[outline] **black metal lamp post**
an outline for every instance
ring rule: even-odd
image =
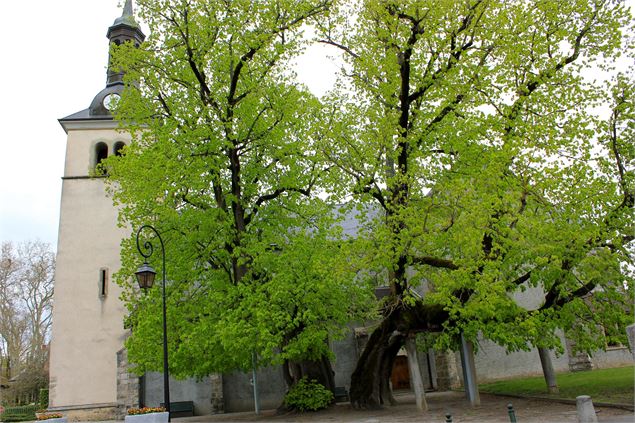
[[[144,225],[138,229],[136,237],[137,248],[140,254],[146,259],[143,265],[135,273],[139,285],[141,289],[150,289],[153,285],[156,273],[152,267],[147,263],[147,259],[154,253],[154,247],[150,241],[145,241],[142,249],[139,240],[140,234],[142,230],[147,229],[153,231],[158,239],[161,246],[163,271],[162,280],[162,290],[163,336],[163,351],[164,397],[164,402],[165,408],[168,413],[168,421],[170,421],[169,376],[168,359],[167,325],[166,320],[166,292],[165,288],[166,284],[165,251],[164,245],[161,237],[158,231],[153,227],[149,225]]]

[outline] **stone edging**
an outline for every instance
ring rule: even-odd
[[[531,396],[511,394],[501,394],[486,392],[482,392],[488,395],[503,397],[507,397],[525,399],[533,399],[538,400],[555,402],[567,404],[576,405],[576,399],[557,398],[537,396]],[[593,406],[603,407],[623,409],[630,411],[635,411],[635,405],[614,403],[598,402],[593,401]]]
[[[48,407],[46,411],[56,412],[60,412],[74,410],[85,410],[103,408],[109,408],[116,407],[118,403],[97,403],[93,404],[86,404],[76,405],[64,406]]]

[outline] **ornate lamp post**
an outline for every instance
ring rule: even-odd
[[[148,264],[147,259],[154,253],[154,247],[150,241],[145,241],[142,248],[140,244],[140,234],[145,228],[154,232],[160,243],[162,255],[162,267],[163,272],[162,279],[162,289],[163,337],[163,363],[164,385],[164,404],[169,417],[170,410],[169,387],[168,349],[166,315],[166,289],[165,291],[166,281],[165,252],[163,241],[159,233],[153,226],[148,225],[144,225],[138,229],[136,237],[136,243],[138,251],[144,258],[144,264],[135,273],[140,288],[144,290],[152,287],[153,285],[156,273],[152,267]],[[170,416],[167,420],[170,421]]]

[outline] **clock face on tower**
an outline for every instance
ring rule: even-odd
[[[113,111],[117,104],[120,98],[120,95],[116,93],[112,93],[105,96],[102,102],[103,106],[109,111]]]

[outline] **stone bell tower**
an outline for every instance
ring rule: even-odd
[[[130,140],[129,134],[119,131],[110,111],[123,89],[123,73],[108,66],[106,87],[95,96],[89,107],[59,120],[67,135],[66,154],[62,188],[55,282],[52,334],[50,356],[50,384],[49,409],[62,412],[73,419],[114,419],[118,400],[117,353],[121,349],[127,333],[123,326],[125,308],[119,299],[120,289],[112,280],[112,275],[120,266],[119,252],[121,239],[127,236],[129,231],[117,227],[117,210],[105,193],[104,178],[99,172],[97,166],[102,160],[113,154],[117,155]],[[110,43],[119,44],[130,42],[140,46],[145,37],[133,16],[132,1],[127,0],[121,17],[117,18],[106,34]]]

